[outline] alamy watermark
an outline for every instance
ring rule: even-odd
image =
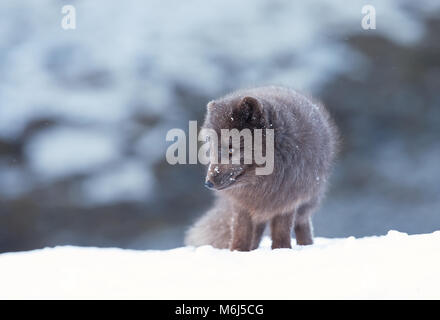
[[[76,10],[74,6],[72,5],[64,5],[61,10],[61,12],[64,16],[62,18],[61,22],[61,26],[64,30],[68,30],[70,29],[75,30],[76,28]]]
[[[76,30],[76,8],[72,5],[64,5],[61,10],[61,12],[63,15],[61,22],[61,27],[65,30]],[[364,30],[376,29],[376,8],[372,5],[364,5],[361,10],[361,13],[364,15],[361,21],[361,25]]]
[[[364,30],[375,29],[376,29],[376,10],[374,6],[372,5],[364,5],[361,10],[361,13],[365,15],[362,19],[361,21],[361,25]]]
[[[214,129],[204,128],[198,133],[197,121],[189,121],[188,140],[184,130],[176,128],[169,130],[166,136],[166,141],[173,141],[166,151],[166,159],[168,163],[172,165],[179,164],[195,164],[200,163],[205,165],[210,164],[230,164],[234,165],[247,164],[256,164],[256,175],[268,175],[272,173],[274,168],[274,129],[244,129],[239,131],[238,129],[221,129],[219,135]],[[203,142],[199,149],[198,147],[199,142]],[[187,150],[188,152],[188,163],[187,160]]]

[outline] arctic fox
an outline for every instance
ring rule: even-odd
[[[219,164],[208,168],[205,185],[217,191],[215,206],[197,221],[188,231],[185,238],[185,243],[192,246],[211,245],[217,248],[227,248],[231,250],[248,251],[258,247],[266,225],[270,224],[272,248],[291,248],[291,233],[293,227],[298,245],[309,245],[313,243],[313,237],[311,217],[323,197],[338,144],[337,130],[327,111],[322,104],[291,89],[271,86],[240,90],[208,103],[206,116],[203,127],[215,130],[220,135],[220,129],[274,129],[274,167],[271,175],[256,175],[257,164]]]

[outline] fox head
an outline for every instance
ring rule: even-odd
[[[255,160],[254,153],[256,129],[260,129],[259,133],[264,135],[265,130],[268,126],[262,103],[257,98],[248,96],[233,96],[228,97],[208,103],[207,108],[207,114],[205,119],[204,128],[211,129],[217,134],[218,140],[218,144],[210,147],[217,150],[217,162],[211,161],[208,166],[207,175],[205,181],[205,186],[211,189],[222,190],[245,185],[251,183],[256,183],[257,179],[255,177],[258,165]],[[265,143],[264,139],[260,139],[261,148],[265,148]]]

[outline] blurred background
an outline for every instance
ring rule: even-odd
[[[203,187],[205,169],[200,165],[169,165],[165,159],[165,150],[171,143],[165,141],[166,132],[174,127],[188,130],[188,120],[202,122],[207,102],[234,89],[271,84],[292,87],[317,96],[327,105],[342,133],[343,147],[333,175],[327,197],[314,219],[315,236],[334,237],[381,235],[392,229],[410,233],[425,233],[440,229],[440,4],[438,0],[408,1],[281,1],[273,0],[111,1],[1,0],[0,5],[0,252],[23,250],[59,245],[106,246],[140,249],[162,249],[182,246],[185,229],[212,204],[213,194]],[[67,4],[76,7],[76,30],[63,30],[61,7]],[[367,3],[376,8],[376,30],[363,30],[361,9]]]

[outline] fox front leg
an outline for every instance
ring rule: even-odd
[[[232,240],[230,248],[231,251],[237,250],[238,251],[250,251],[251,249],[253,237],[253,223],[249,213],[243,210],[238,210],[235,215],[232,227]]]
[[[253,228],[253,234],[252,241],[251,250],[254,250],[258,248],[265,230],[266,224],[267,223],[254,223]]]
[[[291,248],[291,235],[293,219],[293,213],[286,214],[282,214],[274,217],[271,221],[271,231],[272,245],[272,249],[283,248]]]

